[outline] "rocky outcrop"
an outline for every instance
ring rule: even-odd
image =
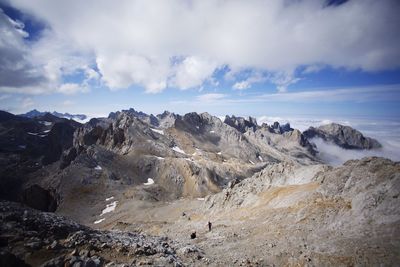
[[[239,132],[244,133],[249,130],[255,131],[256,130],[258,126],[255,118],[249,117],[248,120],[242,117],[235,117],[234,115],[230,116],[227,115],[225,118],[224,123],[225,123],[234,128],[238,130]]]
[[[135,109],[131,108],[128,110],[124,110],[110,113],[108,118],[111,119],[116,119],[122,113],[126,114],[130,116],[135,117],[140,120],[150,125],[155,126],[159,126],[159,122],[157,117],[156,117],[152,114],[149,115],[145,113],[140,111],[136,111]]]
[[[169,239],[165,237],[153,237],[136,232],[104,231],[95,230],[76,223],[65,218],[51,213],[44,213],[33,210],[16,203],[0,201],[0,239],[2,243],[0,249],[0,261],[8,264],[1,266],[12,266],[7,263],[17,263],[21,266],[27,264],[37,266],[112,266],[131,265],[183,266],[183,262],[175,252],[183,248],[172,246]]]
[[[70,164],[76,157],[78,153],[77,154],[77,149],[74,147],[73,147],[69,149],[65,151],[64,151],[60,159],[60,169],[63,169],[70,165]]]
[[[168,128],[173,126],[177,118],[180,118],[180,116],[176,114],[172,113],[168,111],[165,111],[161,114],[159,114],[156,116],[159,121],[159,127],[164,128]]]
[[[341,147],[347,149],[371,149],[380,148],[381,144],[376,140],[372,138],[366,137],[360,132],[354,129],[349,126],[345,126],[334,123],[329,124],[321,126],[317,128],[311,127],[302,133],[307,139],[311,139],[316,137],[321,138],[326,141],[332,142]]]
[[[280,126],[279,122],[275,122],[271,125],[263,124],[262,126],[263,128],[267,128],[271,133],[282,134],[286,132],[289,132],[294,130],[295,129],[291,128],[289,123],[288,123],[281,125]]]

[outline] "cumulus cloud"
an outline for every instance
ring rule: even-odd
[[[22,22],[16,21],[9,17],[0,9],[0,51],[0,92],[34,94],[39,94],[56,92],[68,94],[87,91],[87,86],[89,82],[98,78],[98,73],[88,66],[90,60],[84,51],[80,51],[66,40],[49,30],[42,31],[42,37],[37,41],[27,41],[28,33],[24,31],[24,26]],[[75,74],[79,71],[84,72],[86,76],[81,85],[68,83],[63,84],[62,77]]]
[[[29,48],[25,44],[24,40],[29,34],[23,30],[24,24],[21,22],[10,19],[0,8],[0,87],[0,92],[13,92],[13,88],[23,88],[29,86],[37,87],[43,84],[46,79],[42,74],[42,70],[30,62],[29,58],[30,54]]]
[[[215,62],[214,62],[197,57],[188,57],[183,60],[182,63],[178,64],[176,68],[175,76],[172,80],[172,85],[174,85],[178,88],[183,90],[195,87],[200,86],[205,80],[210,79],[213,73],[218,66]]]
[[[49,0],[38,1],[14,0],[11,5],[44,21],[48,26],[49,32],[41,38],[35,48],[20,45],[23,38],[21,26],[6,26],[14,30],[19,50],[9,54],[17,57],[31,53],[31,49],[57,55],[49,66],[44,59],[39,61],[48,75],[42,76],[31,70],[31,64],[22,64],[21,70],[27,70],[23,84],[10,84],[3,88],[22,88],[31,79],[30,84],[37,84],[45,78],[51,81],[58,80],[68,71],[77,71],[96,63],[102,82],[113,89],[125,88],[135,84],[145,87],[147,92],[156,93],[170,87],[185,89],[199,86],[211,79],[216,69],[221,66],[256,69],[269,73],[268,80],[277,85],[277,89],[282,92],[299,79],[294,74],[297,68],[307,66],[329,66],[335,68],[358,69],[365,71],[375,71],[392,69],[400,66],[400,34],[399,0],[352,0],[339,5],[327,5],[325,0],[301,1],[194,1],[179,0],[167,1],[128,0],[115,2],[107,1],[83,1],[74,0],[59,2]],[[248,89],[252,82],[246,79],[236,81],[234,89]],[[72,66],[69,70],[63,62],[67,62]],[[59,45],[51,47],[49,40]],[[56,58],[67,59],[59,63]],[[319,71],[310,67],[307,71]],[[12,71],[6,76],[11,77]]]

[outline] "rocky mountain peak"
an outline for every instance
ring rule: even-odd
[[[303,132],[306,138],[311,139],[316,137],[321,138],[326,141],[332,142],[339,146],[343,148],[350,149],[369,149],[380,148],[381,144],[376,140],[369,137],[365,137],[362,133],[351,127],[335,123],[329,123],[331,124],[323,125],[317,128],[311,127]]]
[[[249,119],[248,120],[242,117],[235,117],[234,115],[230,116],[226,115],[224,122],[225,123],[234,128],[238,130],[239,132],[244,133],[249,130],[255,131],[258,127],[257,123],[255,118],[249,117]]]

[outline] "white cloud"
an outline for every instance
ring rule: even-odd
[[[247,77],[247,79],[235,83],[232,88],[238,90],[244,90],[249,88],[255,83],[263,82],[268,79],[267,78],[262,72],[256,71],[254,71],[250,73],[249,77]]]
[[[278,92],[282,93],[287,91],[287,88],[289,85],[297,83],[300,79],[301,78],[296,78],[292,72],[277,72],[273,74],[269,77],[269,79],[270,81],[277,86],[277,88]]]
[[[362,150],[358,150],[344,149],[338,146],[333,143],[324,141],[320,138],[314,138],[310,140],[310,141],[317,145],[317,150],[320,152],[316,155],[325,162],[334,166],[340,165],[349,160],[354,159],[360,159],[364,157],[368,157],[375,156],[388,158],[394,161],[400,161],[399,146],[393,148],[388,144],[384,142],[382,149]]]
[[[75,94],[79,92],[88,92],[88,88],[76,83],[63,83],[57,90],[57,91],[64,94],[69,95]]]
[[[226,94],[214,93],[207,93],[209,94],[205,94],[199,95],[197,96],[197,100],[201,102],[211,102],[219,100],[221,100],[227,97],[227,95]]]
[[[42,75],[42,69],[31,62],[29,59],[31,51],[29,49],[24,40],[29,34],[23,30],[24,26],[21,22],[15,21],[10,18],[0,8],[0,88],[0,92],[13,92],[21,90],[23,92],[28,91],[27,87],[32,88],[38,88],[46,82],[46,77]]]
[[[359,102],[383,101],[400,102],[400,84],[395,85],[389,85],[341,88],[331,88],[327,90],[302,91],[298,92],[283,92],[255,95],[251,94],[246,96],[241,95],[238,97],[215,93],[206,94],[198,96],[196,100],[179,102],[174,100],[174,104],[184,104],[188,106],[198,104],[198,100],[212,100],[212,104],[221,106],[228,105],[236,106],[240,104],[265,103],[280,102],[301,103],[344,102]]]
[[[303,91],[299,92],[285,92],[273,94],[264,94],[251,100],[247,98],[247,101],[271,101],[294,102],[310,102],[314,101],[325,102],[334,102],[347,101],[358,102],[379,101],[383,100],[388,101],[400,101],[400,85],[383,85],[379,86],[352,87],[344,88],[333,88],[326,90]]]
[[[26,98],[21,99],[21,107],[24,109],[32,107],[35,103],[32,98],[28,97]]]
[[[202,85],[205,80],[210,79],[213,73],[218,66],[215,62],[210,61],[194,56],[186,57],[176,68],[175,76],[172,80],[172,85],[178,88],[183,90],[195,87]]]
[[[96,63],[99,71],[97,77],[112,89],[125,88],[135,84],[145,87],[147,92],[156,93],[173,86],[184,89],[200,86],[212,78],[214,71],[220,66],[245,69],[255,69],[272,74],[268,79],[277,85],[278,91],[283,91],[299,79],[293,74],[298,67],[311,66],[329,66],[334,68],[359,69],[366,71],[377,71],[400,67],[400,15],[400,2],[393,0],[353,0],[337,6],[326,6],[326,0],[302,1],[188,1],[181,0],[163,1],[120,1],[116,3],[104,0],[81,1],[75,0],[56,2],[49,0],[38,1],[14,0],[11,4],[25,12],[30,13],[47,23],[49,29],[38,41],[29,46],[21,43],[24,37],[22,26],[15,24],[12,28],[17,37],[10,40],[17,40],[13,55],[23,54],[33,58],[20,69],[33,71],[23,72],[26,82],[20,85],[0,85],[0,91],[9,92],[14,88],[21,92],[30,90],[37,93],[54,90],[53,83],[61,84],[63,75],[79,70]],[[238,90],[252,86],[250,81],[242,80],[236,86]],[[38,87],[41,81],[51,85]],[[174,62],[173,58],[183,58],[178,62]]]
[[[111,53],[103,53],[97,57],[97,64],[102,75],[103,81],[112,89],[117,89],[126,88],[133,84],[138,84],[146,88],[147,92],[156,93],[161,91],[166,88],[166,78],[168,77],[169,67],[169,61],[164,59],[150,59],[143,56],[138,56],[134,54],[125,54],[122,52],[117,54]]]
[[[250,85],[249,81],[245,80],[243,80],[245,81],[237,82],[233,85],[233,89],[239,90],[243,90],[247,89],[251,87],[251,83]]]

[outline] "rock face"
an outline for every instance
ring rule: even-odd
[[[134,232],[106,231],[95,230],[76,223],[65,218],[54,214],[35,211],[16,203],[0,201],[0,239],[2,243],[0,249],[0,262],[6,262],[5,266],[13,266],[8,264],[15,263],[20,264],[15,266],[102,266],[120,266],[124,264],[134,264],[141,265],[145,263],[158,266],[182,266],[182,262],[175,252],[180,248],[174,248],[166,237],[154,237]]]
[[[59,160],[63,151],[72,147],[73,134],[75,129],[81,125],[74,121],[58,118],[50,114],[45,115],[33,118],[28,118],[14,115],[0,110],[0,198],[12,200],[17,200],[19,197],[22,180],[29,174],[39,170],[43,166],[51,164]]]
[[[268,127],[268,129],[271,133],[282,134],[286,132],[289,132],[294,130],[295,129],[291,128],[289,123],[283,124],[285,125],[280,125],[279,122],[273,122],[275,123],[270,126],[265,126],[263,127]]]
[[[255,118],[249,117],[248,120],[242,117],[236,117],[232,115],[231,117],[227,115],[225,118],[224,123],[225,123],[232,127],[236,129],[240,132],[244,133],[250,129],[254,131],[257,129],[257,123]]]
[[[336,123],[332,123],[330,124],[321,126],[317,128],[311,127],[307,130],[303,132],[304,136],[309,139],[316,137],[322,138],[323,140],[332,142],[343,148],[348,149],[369,149],[380,148],[381,144],[376,140],[368,137],[364,137],[362,133],[348,126],[344,126]]]

